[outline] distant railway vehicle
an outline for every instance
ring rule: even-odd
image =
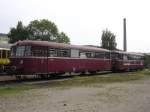
[[[139,53],[126,52],[120,51],[112,51],[111,55],[112,61],[112,70],[115,71],[129,71],[134,70],[143,69],[144,65],[144,63],[143,59],[144,55]]]
[[[111,52],[108,50],[100,48],[86,46],[72,45],[59,43],[43,41],[33,41],[28,40],[24,41],[20,41],[13,45],[11,49],[11,55],[10,60],[15,72],[13,73],[15,74],[19,74],[23,75],[28,74],[35,74],[39,75],[44,76],[44,74],[58,73],[73,72],[88,72],[93,73],[98,71],[102,71],[111,70],[112,68]]]

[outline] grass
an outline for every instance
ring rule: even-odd
[[[41,88],[53,88],[57,87],[62,88],[71,87],[76,86],[74,87],[83,86],[89,86],[95,84],[105,84],[117,82],[121,82],[137,80],[149,77],[150,75],[150,70],[146,69],[148,70],[139,71],[135,72],[117,73],[111,73],[103,75],[98,75],[98,74],[90,76],[77,76],[70,79],[64,80],[54,81],[50,81],[45,83],[35,84],[21,84],[9,87],[10,86],[2,87],[0,89],[0,94],[4,94],[19,93],[27,90]]]
[[[7,87],[9,86],[5,87],[1,87],[0,90],[0,95],[3,94],[11,94],[23,92],[23,91],[33,89],[33,86],[32,85],[28,86],[30,85],[16,85],[18,86]]]

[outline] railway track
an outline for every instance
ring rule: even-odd
[[[10,86],[18,84],[24,84],[22,83],[29,84],[44,83],[52,81],[58,81],[67,80],[76,76],[82,77],[87,76],[102,75],[106,75],[111,73],[113,72],[107,71],[103,72],[100,72],[96,74],[78,74],[70,75],[66,74],[59,76],[52,76],[48,78],[36,78],[33,76],[28,76],[27,78],[23,79],[17,80],[15,76],[0,76],[0,87],[3,86],[7,85],[6,86],[10,85]]]
[[[43,78],[33,78],[35,77],[31,78],[30,76],[30,78],[18,80],[14,78],[15,77],[9,78],[12,76],[8,77],[10,76],[5,76],[5,78],[3,78],[3,81],[1,77],[2,77],[1,75],[0,80],[1,78],[0,82],[0,86],[6,86],[10,85],[14,86],[12,85],[23,84],[32,84],[39,83],[43,83],[51,81],[64,80],[70,79],[71,78],[75,76],[61,76],[46,78],[47,79]]]

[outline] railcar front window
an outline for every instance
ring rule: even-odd
[[[25,56],[31,56],[31,46],[26,46],[25,51]]]
[[[25,46],[18,46],[16,49],[16,56],[24,56]]]

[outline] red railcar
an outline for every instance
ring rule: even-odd
[[[140,53],[127,52],[119,51],[112,51],[111,55],[112,61],[112,70],[115,71],[128,71],[142,69],[144,68],[144,62],[143,57],[144,55]]]
[[[11,53],[10,61],[12,65],[15,70],[15,74],[29,74],[27,75],[34,74],[46,74],[55,73],[74,72],[94,72],[98,71],[111,70],[111,65],[110,51],[105,49],[93,47],[86,46],[72,45],[59,43],[43,41],[33,41],[28,40],[24,41],[20,41],[16,43],[16,44],[12,46]]]

